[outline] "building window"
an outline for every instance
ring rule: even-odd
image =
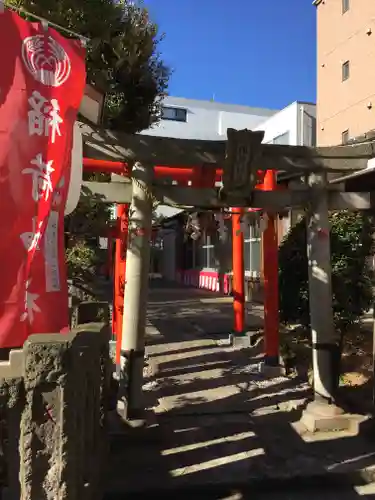
[[[289,145],[290,143],[290,135],[289,131],[286,132],[274,138],[272,141],[273,144],[284,145]]]
[[[349,130],[344,130],[346,131],[342,132],[342,143],[343,145],[348,143],[349,139]]]
[[[256,277],[260,275],[261,267],[261,237],[260,230],[256,222],[248,226],[246,231],[244,235],[244,259],[245,271],[251,274],[251,276]]]
[[[215,245],[217,242],[217,235],[213,233],[208,235],[205,229],[202,238],[202,244],[200,248],[201,254],[199,261],[200,266],[206,269],[216,269],[219,265],[216,254],[215,249]]]
[[[179,108],[163,106],[162,109],[162,114],[161,116],[163,120],[168,120],[182,122],[186,122],[187,120],[187,110],[183,108]]]
[[[350,6],[350,0],[342,0],[342,14],[346,13],[349,10]]]
[[[347,61],[342,64],[342,81],[346,81],[349,78],[350,74],[350,65],[349,61]]]

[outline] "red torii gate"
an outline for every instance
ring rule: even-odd
[[[265,363],[276,367],[279,362],[278,277],[278,244],[276,218],[274,214],[268,213],[268,224],[263,236],[264,312]],[[115,230],[109,234],[109,238],[114,237],[116,241],[114,277],[113,332],[116,338],[116,363],[120,362],[123,319],[123,303],[126,269],[126,251],[128,232],[128,204],[118,204],[117,209],[117,224]],[[231,216],[232,220],[233,298],[234,332],[239,335],[244,333],[245,327],[245,298],[244,275],[244,243],[241,228],[241,218],[245,212],[243,208],[233,208]],[[209,188],[214,187],[216,182],[221,181],[223,169],[206,166],[187,167],[183,166],[176,167],[159,165],[154,167],[155,176],[171,178],[181,185],[187,185],[191,182],[192,187]],[[129,177],[128,165],[123,162],[83,158],[83,167],[86,171],[108,173]],[[277,190],[276,174],[273,170],[267,171],[258,171],[259,182],[256,188],[261,190],[272,191]],[[109,251],[112,252],[112,245],[109,243]]]

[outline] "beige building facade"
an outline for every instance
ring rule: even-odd
[[[317,141],[320,146],[343,144],[349,139],[355,137],[375,128],[375,0],[314,0],[317,12]]]

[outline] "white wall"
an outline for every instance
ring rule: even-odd
[[[239,130],[248,128],[250,130],[255,129],[255,127],[269,118],[267,117],[257,115],[253,115],[241,113],[227,112],[223,111],[220,112],[218,117],[219,123],[219,135],[226,139],[227,133],[227,128],[233,128]]]
[[[227,128],[233,128],[240,129],[245,128],[252,129],[277,111],[272,110],[242,106],[223,104],[214,102],[193,100],[173,97],[166,97],[163,102],[163,105],[173,107],[179,107],[187,110],[187,122],[181,122],[162,119],[159,123],[141,133],[148,135],[169,137],[185,139],[216,140],[225,138]]]
[[[316,146],[316,105],[307,103],[297,103],[299,107],[298,120],[298,129],[299,131],[298,136],[299,144],[309,146]],[[301,125],[301,120],[302,122],[302,128]]]
[[[298,102],[296,101],[269,118],[257,126],[255,130],[265,130],[264,143],[272,143],[275,138],[289,132],[289,140],[288,144],[293,145],[304,145],[308,146],[315,145],[315,135],[316,109],[315,105]]]
[[[289,144],[293,145],[297,143],[297,106],[293,103],[265,121],[256,127],[256,130],[264,130],[265,134],[263,142],[266,143],[271,143],[277,137],[289,132]]]
[[[160,136],[185,139],[192,139],[213,140],[218,139],[218,124],[217,120],[219,112],[191,107],[187,108],[187,122],[181,122],[169,120],[162,120],[148,130],[141,132],[147,135]]]

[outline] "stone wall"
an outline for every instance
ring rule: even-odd
[[[102,498],[101,472],[106,462],[107,449],[106,428],[106,414],[109,385],[109,328],[100,324],[86,324],[69,334],[34,335],[30,337],[22,349],[11,351],[9,361],[0,362],[0,483],[2,487],[2,500],[94,500]]]
[[[111,300],[112,287],[110,283],[106,281],[102,286],[96,282],[97,290],[91,289],[76,280],[68,280],[69,296],[70,327],[73,329],[79,325],[93,322],[104,323],[109,325],[112,321],[112,298]]]

